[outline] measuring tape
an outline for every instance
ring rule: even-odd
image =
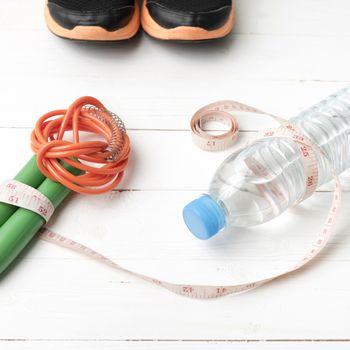
[[[15,180],[8,180],[0,186],[0,202],[10,204],[22,208],[29,210],[36,213],[40,216],[47,222],[49,221],[55,209],[53,205],[49,199],[44,195],[40,192],[34,188]]]
[[[39,235],[42,240],[61,246],[85,255],[109,266],[165,288],[172,292],[194,298],[207,299],[245,292],[256,288],[270,281],[300,269],[316,257],[323,249],[332,236],[334,231],[336,221],[340,210],[341,194],[340,182],[335,170],[332,165],[332,173],[335,180],[335,189],[330,210],[322,228],[311,247],[306,252],[303,258],[284,272],[276,274],[264,279],[241,284],[221,286],[215,285],[191,285],[177,284],[153,278],[149,276],[132,271],[125,268],[94,250],[79,243],[53,232],[47,228],[43,229]],[[271,117],[282,125],[278,128],[260,131],[255,139],[278,137],[291,139],[298,144],[304,162],[306,175],[306,190],[303,199],[308,198],[316,189],[318,177],[317,165],[315,155],[316,150],[324,154],[321,148],[306,137],[292,124],[286,120],[261,111],[252,107],[233,101],[222,101],[207,106],[198,112],[200,116],[207,111],[221,112],[226,111],[243,111]],[[0,201],[14,195],[16,201],[9,203],[37,212],[38,204],[35,198],[40,196],[38,191],[25,185],[20,187],[17,181],[12,180],[0,187]],[[249,165],[255,173],[263,175],[265,170],[255,162]],[[40,201],[44,201],[44,208],[50,207],[50,203],[47,198],[40,197]],[[326,158],[331,165],[331,161]]]
[[[191,120],[190,127],[191,125],[192,136],[193,142],[201,149],[212,152],[224,150],[234,145],[238,138],[239,126],[237,120],[227,111],[232,111],[230,101],[222,101],[217,103],[211,104],[204,107],[195,113]],[[204,126],[211,122],[217,122],[228,127],[228,131],[226,133],[219,135],[210,135],[204,130]]]

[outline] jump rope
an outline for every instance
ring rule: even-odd
[[[252,281],[242,284],[222,286],[214,285],[183,285],[160,280],[129,270],[90,248],[43,227],[56,209],[71,191],[90,195],[106,193],[117,187],[122,180],[130,152],[130,142],[124,125],[121,119],[107,110],[101,102],[92,97],[82,97],[76,101],[66,110],[57,110],[46,114],[39,119],[31,135],[32,149],[36,155],[26,165],[14,179],[6,182],[0,186],[0,273],[5,270],[35,235],[40,231],[39,238],[75,251],[97,260],[119,270],[126,272],[167,289],[175,293],[194,298],[210,299],[230,294],[236,294],[254,289],[270,281],[300,269],[311,261],[322,251],[333,234],[337,218],[340,210],[341,194],[340,181],[330,160],[326,157],[330,164],[335,182],[335,189],[330,210],[323,226],[311,247],[306,252],[303,258],[281,273],[262,280]],[[197,146],[208,151],[218,151],[232,146],[236,140],[239,128],[232,112],[248,112],[264,117],[271,117],[281,125],[277,128],[260,131],[254,139],[277,137],[292,139],[300,148],[307,177],[307,189],[304,199],[312,195],[316,189],[318,174],[315,150],[324,154],[321,148],[305,136],[297,127],[286,120],[235,101],[222,101],[205,106],[196,113],[192,119],[191,124],[193,139]],[[204,129],[204,125],[212,120],[229,126],[229,131],[222,135],[216,136],[208,135]],[[88,133],[91,138],[99,137],[99,140],[82,141],[82,133]],[[72,142],[64,137],[71,131],[73,135]]]
[[[31,143],[32,149],[36,155],[29,161],[14,179],[3,184],[0,190],[0,242],[0,273],[5,270],[32,238],[49,219],[53,212],[68,195],[72,191],[84,194],[93,195],[105,193],[118,186],[123,177],[124,171],[127,165],[130,151],[130,142],[123,123],[120,118],[108,111],[100,101],[91,97],[82,97],[76,101],[66,110],[55,110],[44,115],[39,119],[31,136]],[[88,133],[90,137],[87,141],[82,140],[84,133]],[[67,137],[69,132],[73,133],[71,142]]]

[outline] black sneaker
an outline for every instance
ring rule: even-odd
[[[143,28],[149,35],[158,39],[169,40],[199,41],[220,38],[225,36],[230,33],[234,25],[235,19],[233,0],[143,0],[141,20]]]
[[[55,34],[61,37],[79,40],[106,41],[116,41],[129,39],[137,33],[140,25],[140,12],[137,0],[48,0],[45,9],[45,16],[48,27]]]

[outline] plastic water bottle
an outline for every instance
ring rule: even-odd
[[[261,224],[275,218],[287,209],[299,203],[303,198],[306,188],[306,175],[300,150],[297,144],[288,138],[272,138],[258,140],[246,148],[229,156],[221,165],[217,171],[211,183],[208,195],[204,195],[187,205],[184,209],[183,214],[186,225],[194,235],[201,239],[208,239],[227,227],[246,227]],[[331,161],[338,174],[350,167],[350,86],[329,97],[291,120],[296,125],[303,131],[306,136],[321,147]],[[330,181],[332,176],[329,162],[321,152],[315,150],[318,169],[318,186]],[[257,162],[265,171],[263,176],[256,173],[249,165]]]

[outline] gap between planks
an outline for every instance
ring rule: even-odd
[[[209,339],[211,340],[203,339],[139,339],[135,338],[131,339],[112,339],[108,338],[94,339],[83,338],[75,339],[52,339],[40,338],[26,339],[18,338],[20,339],[12,338],[14,339],[8,338],[10,339],[0,339],[0,342],[83,342],[133,342],[163,342],[161,343],[169,342],[173,342],[206,343],[268,343],[266,342],[275,343],[280,343],[285,342],[296,343],[305,342],[303,343],[320,342],[330,342],[334,343],[343,342],[350,342],[350,339]]]

